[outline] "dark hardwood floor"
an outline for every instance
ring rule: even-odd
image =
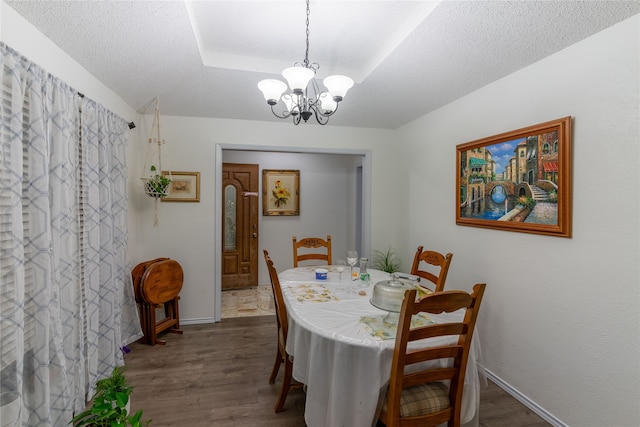
[[[152,419],[151,426],[194,427],[216,426],[227,427],[304,427],[304,392],[296,389],[290,392],[283,412],[276,414],[273,410],[279,388],[281,377],[272,385],[267,382],[276,353],[276,328],[274,316],[257,316],[255,317],[229,318],[215,324],[183,326],[184,334],[161,334],[168,344],[152,346],[136,343],[130,345],[131,352],[125,356],[128,382],[134,387],[131,406],[132,412],[143,408],[145,419]],[[491,382],[489,388],[481,392],[480,426],[542,427],[550,425]]]

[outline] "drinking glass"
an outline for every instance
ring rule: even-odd
[[[347,253],[346,258],[347,262],[351,267],[351,280],[353,280],[353,276],[354,268],[358,261],[358,255],[357,251],[353,250],[348,250]]]
[[[336,267],[335,265],[336,270],[339,274],[339,281],[342,281],[342,274],[346,266],[345,261],[344,259],[338,259],[336,262]]]

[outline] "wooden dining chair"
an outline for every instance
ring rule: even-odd
[[[283,380],[279,395],[273,410],[277,413],[282,412],[289,390],[303,387],[301,384],[292,379],[293,362],[291,357],[286,352],[286,344],[288,329],[288,325],[287,312],[277,271],[269,255],[267,250],[263,250],[264,256],[269,273],[276,309],[276,319],[278,335],[278,343],[275,361],[269,380],[269,384],[274,384],[281,365],[284,363],[284,369]]]
[[[444,290],[447,274],[453,255],[452,253],[447,253],[445,256],[438,252],[429,250],[423,250],[423,246],[419,246],[417,249],[412,266],[411,271],[411,275],[419,276],[430,281],[435,285],[434,292],[440,292]],[[420,263],[423,262],[440,269],[439,270],[437,275],[430,271],[420,269]]]
[[[390,380],[386,400],[378,419],[387,427],[412,426],[434,426],[447,422],[449,427],[459,427],[461,422],[461,409],[464,381],[471,342],[479,309],[486,285],[483,283],[475,285],[471,294],[459,290],[445,291],[431,294],[416,302],[416,289],[406,290],[400,314],[393,357]],[[465,310],[464,318],[460,322],[438,323],[419,327],[411,328],[412,316],[421,312],[437,314],[454,312],[461,309]],[[447,345],[407,349],[409,342],[436,337],[451,337],[451,343]],[[426,361],[434,361],[439,363],[418,364]],[[405,368],[410,365],[414,365],[409,370]]]
[[[292,237],[293,245],[293,267],[297,267],[300,261],[317,260],[327,262],[327,266],[332,264],[331,237],[329,234],[326,239],[315,237],[310,237],[304,238],[298,241],[296,236]],[[326,252],[321,253],[316,251],[312,252],[304,251],[298,251],[302,248],[311,249],[324,248],[326,248]]]

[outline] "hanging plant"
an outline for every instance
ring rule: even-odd
[[[152,165],[150,169],[151,173],[150,177],[146,179],[145,184],[145,190],[146,194],[150,196],[155,198],[159,198],[167,196],[169,192],[169,188],[171,181],[171,179],[155,172],[157,172],[156,166]]]
[[[154,202],[154,227],[159,225],[158,209],[160,201],[170,193],[170,187],[172,180],[171,171],[167,167],[166,156],[163,156],[163,151],[166,144],[160,133],[160,118],[159,101],[157,97],[155,99],[155,112],[150,134],[148,141],[147,151],[141,178],[145,194],[153,198]]]

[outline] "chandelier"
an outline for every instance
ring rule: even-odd
[[[293,67],[286,68],[282,73],[283,77],[287,80],[290,92],[284,93],[287,89],[287,84],[279,80],[271,79],[262,80],[258,83],[258,87],[262,92],[273,114],[280,119],[292,118],[294,124],[298,125],[303,119],[305,123],[313,115],[319,124],[325,125],[329,119],[337,110],[338,106],[354,83],[351,78],[341,75],[333,75],[327,77],[322,81],[327,90],[320,90],[319,86],[314,77],[320,66],[316,63],[309,63],[309,0],[306,0],[306,47],[305,58],[302,63],[296,62]],[[281,114],[276,113],[275,107],[279,100],[283,101],[285,108]]]

